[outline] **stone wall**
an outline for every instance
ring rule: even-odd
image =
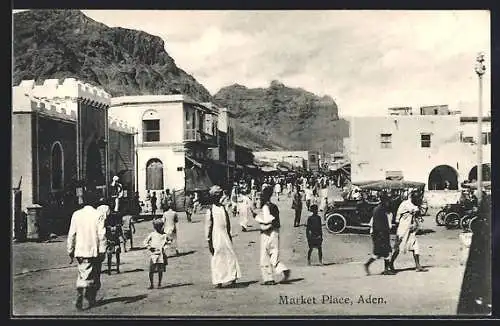
[[[427,200],[429,207],[438,208],[439,208],[447,204],[449,204],[456,203],[460,197],[461,192],[459,191],[443,191],[437,190],[439,191],[426,191],[424,196]]]

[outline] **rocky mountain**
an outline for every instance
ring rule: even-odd
[[[320,97],[301,89],[289,88],[278,82],[272,82],[268,89],[249,89],[239,84],[223,88],[213,97],[206,88],[178,66],[165,50],[164,41],[159,37],[140,31],[121,28],[111,28],[88,17],[78,10],[30,10],[16,13],[13,18],[13,80],[14,86],[24,79],[33,79],[41,83],[44,79],[73,77],[101,87],[114,96],[183,93],[201,102],[214,102],[227,107],[235,113],[237,119],[235,133],[237,143],[255,149],[321,149],[329,152],[337,150],[347,130],[346,122],[338,119],[337,106],[331,97]]]
[[[223,88],[213,96],[216,104],[227,107],[234,113],[239,125],[244,127],[243,131],[250,130],[263,138],[268,142],[272,142],[283,148],[298,150],[314,149],[329,152],[342,151],[342,139],[348,136],[348,124],[346,120],[339,119],[337,106],[334,100],[328,96],[321,97],[300,88],[291,88],[278,81],[272,81],[268,88],[256,88],[252,89],[237,84]],[[235,133],[237,138],[240,131],[236,128]]]
[[[207,102],[212,100],[211,94],[189,74],[178,67],[165,50],[162,38],[139,31],[120,28],[111,28],[88,17],[78,10],[30,10],[14,14],[13,22],[13,42],[14,60],[13,83],[17,84],[24,79],[32,79],[39,81],[50,78],[76,77],[89,83],[101,86],[114,96],[156,94],[171,94],[177,92],[188,94],[196,100]]]

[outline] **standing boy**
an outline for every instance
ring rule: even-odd
[[[134,248],[133,247],[133,235],[136,232],[135,227],[133,220],[133,216],[130,213],[130,209],[126,207],[125,214],[122,218],[122,224],[123,242],[124,252],[126,252],[127,251],[126,246],[127,240],[130,240],[130,249]]]
[[[309,265],[311,265],[311,257],[312,251],[315,247],[318,250],[318,254],[320,265],[323,265],[322,246],[322,239],[323,241],[322,232],[322,223],[321,218],[318,214],[318,206],[314,204],[315,205],[311,205],[310,210],[312,213],[309,217],[307,222],[306,231],[306,235],[309,247],[307,260]]]

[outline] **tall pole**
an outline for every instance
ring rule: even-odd
[[[482,198],[482,149],[483,143],[482,120],[482,76],[484,75],[486,68],[484,64],[484,54],[480,53],[477,55],[475,70],[478,76],[479,83],[478,110],[478,123],[477,159],[477,190],[478,188],[477,195],[478,203],[480,203]]]

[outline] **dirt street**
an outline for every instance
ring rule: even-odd
[[[194,215],[193,223],[186,223],[185,213],[180,213],[179,248],[182,256],[170,257],[163,289],[148,290],[148,253],[140,248],[122,254],[121,275],[113,270],[112,275],[103,274],[98,306],[82,312],[75,311],[74,302],[75,298],[76,264],[70,265],[66,250],[66,237],[61,237],[54,243],[19,243],[13,245],[13,293],[12,303],[14,316],[39,315],[61,316],[68,315],[92,316],[97,315],[177,316],[210,315],[258,315],[262,316],[291,315],[455,315],[464,267],[460,262],[460,230],[449,230],[435,225],[434,218],[437,209],[431,208],[425,218],[423,234],[419,236],[422,264],[430,270],[426,273],[416,273],[411,254],[401,255],[396,263],[397,275],[391,276],[380,275],[383,269],[383,260],[377,261],[371,265],[372,276],[365,276],[363,264],[371,253],[371,239],[366,230],[351,230],[341,235],[332,235],[325,231],[323,247],[325,266],[314,266],[317,262],[317,251],[313,252],[313,266],[307,266],[306,259],[307,247],[304,224],[308,216],[305,211],[299,228],[293,228],[293,213],[290,199],[285,197],[277,203],[281,211],[281,259],[292,271],[290,283],[273,286],[260,286],[259,251],[259,233],[254,220],[248,233],[240,232],[237,218],[232,218],[233,240],[243,275],[235,289],[215,289],[211,283],[208,249],[204,241],[204,215]],[[150,220],[136,223],[135,246],[139,247],[152,226]]]

